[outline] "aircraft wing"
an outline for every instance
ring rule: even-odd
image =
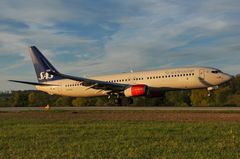
[[[29,85],[42,86],[57,86],[59,85],[47,84],[41,83],[31,82],[23,81],[11,80],[7,80],[11,82],[26,84]]]
[[[103,90],[113,92],[118,92],[123,91],[131,85],[127,84],[123,84],[108,82],[97,80],[90,79],[86,78],[78,77],[62,74],[58,72],[53,72],[55,71],[48,70],[47,72],[53,75],[55,75],[59,76],[63,78],[69,79],[81,82],[82,85],[93,89]]]

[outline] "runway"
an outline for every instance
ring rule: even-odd
[[[123,106],[119,107],[50,107],[50,110],[57,110],[76,111],[240,111],[240,107],[132,107]],[[43,111],[45,110],[44,107],[0,107],[0,112],[8,112],[27,111]]]

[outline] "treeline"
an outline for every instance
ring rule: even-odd
[[[166,93],[165,97],[161,98],[151,98],[139,97],[133,98],[134,102],[133,106],[240,106],[240,77],[238,77],[229,83],[222,86],[217,90],[213,91],[211,97],[208,97],[208,92],[204,89],[197,90],[171,91]],[[21,107],[25,106],[40,107],[44,106],[48,104],[51,106],[114,106],[113,98],[108,99],[108,97],[79,98],[66,97],[54,95],[49,95],[43,92],[38,91],[34,90],[30,90],[26,91],[20,91],[4,92],[0,93],[0,107]],[[128,102],[126,98],[123,101],[123,105]]]

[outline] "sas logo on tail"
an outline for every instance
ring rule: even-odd
[[[49,74],[50,73],[45,72],[41,72],[40,75],[39,81],[40,80],[48,80],[53,79],[54,76]]]

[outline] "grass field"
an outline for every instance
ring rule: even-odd
[[[101,158],[105,159],[118,158],[126,159],[127,158],[175,158],[179,159],[184,158],[199,158],[197,159],[218,158],[229,159],[240,158],[240,123],[232,121],[203,121],[153,120],[139,120],[123,119],[119,120],[107,118],[96,117],[99,112],[74,112],[56,111],[54,112],[32,112],[0,113],[0,158],[24,159],[43,158],[65,158],[63,159],[72,158]],[[175,112],[177,116],[181,116],[181,112]],[[115,115],[111,112],[105,112],[107,114]],[[129,113],[129,115],[134,115],[134,113]]]

